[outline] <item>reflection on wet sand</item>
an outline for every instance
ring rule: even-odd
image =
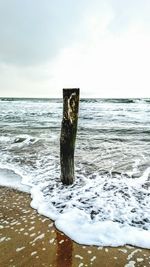
[[[0,218],[1,222],[0,229],[1,234],[0,243],[0,266],[5,267],[25,267],[29,266],[38,267],[99,267],[124,267],[131,266],[138,267],[149,266],[150,262],[150,250],[135,248],[130,246],[126,246],[118,248],[111,248],[109,247],[105,248],[93,246],[82,246],[72,241],[63,234],[56,230],[52,221],[45,217],[40,215],[29,206],[31,201],[30,196],[24,193],[18,192],[8,188],[0,187]]]
[[[60,266],[63,267],[71,267],[72,265],[72,259],[73,243],[71,239],[70,241],[70,239],[66,237],[58,231],[56,229],[57,246],[57,261],[56,259],[57,265],[55,266],[60,267]],[[63,240],[62,238],[63,236]]]

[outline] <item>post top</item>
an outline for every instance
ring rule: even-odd
[[[74,93],[79,96],[80,90],[79,88],[64,88],[63,91],[63,96],[69,96],[73,94]]]
[[[75,91],[78,90],[79,92],[80,88],[64,88],[62,89],[66,91],[67,90],[71,90]]]

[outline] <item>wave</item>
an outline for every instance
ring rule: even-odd
[[[145,203],[149,203],[150,192],[143,188],[143,184],[147,181],[150,173],[150,168],[147,168],[140,179],[131,179],[126,176],[117,173],[111,174],[105,172],[93,175],[89,178],[84,177],[83,174],[77,177],[74,185],[67,187],[62,185],[59,179],[48,181],[32,188],[31,193],[32,199],[31,206],[37,209],[39,213],[53,219],[57,228],[62,231],[75,241],[81,244],[104,246],[118,246],[128,244],[136,246],[150,248],[150,218],[148,205],[145,206]]]
[[[64,232],[68,236],[75,241],[81,244],[104,246],[119,246],[127,244],[146,248],[150,248],[150,225],[149,202],[150,198],[149,187],[145,187],[144,185],[149,183],[150,168],[146,169],[140,178],[132,178],[125,174],[117,172],[111,172],[104,171],[92,173],[88,178],[84,175],[84,171],[80,168],[77,172],[78,173],[74,184],[69,186],[62,185],[59,176],[59,168],[55,166],[54,161],[50,168],[49,177],[42,174],[41,178],[38,182],[33,179],[29,179],[26,174],[22,180],[27,187],[21,184],[21,175],[11,169],[0,169],[1,174],[0,179],[2,185],[13,187],[23,191],[30,192],[32,198],[31,207],[38,210],[37,211],[41,214],[55,221],[55,225],[59,230]]]
[[[22,176],[18,174],[13,170],[8,168],[2,168],[1,166],[0,171],[0,185],[3,186],[12,187],[10,188],[16,189],[23,192],[29,193],[31,188],[32,187],[28,187],[30,186],[24,184],[23,186],[22,181]]]
[[[59,137],[61,114],[61,105],[57,104],[57,100],[44,103],[45,100],[23,101],[14,101],[7,103],[1,103],[2,109],[2,118],[0,122],[1,137],[0,138],[0,184],[8,186],[23,190],[25,184],[32,196],[31,206],[39,211],[38,212],[54,220],[57,227],[78,243],[107,246],[117,246],[127,244],[150,248],[150,217],[149,208],[150,198],[149,137],[149,113],[150,109],[147,100],[129,99],[128,100],[108,99],[104,100],[100,99],[87,99],[81,101],[81,112],[75,157],[76,167],[76,176],[75,183],[70,186],[63,186],[60,180],[59,155]],[[62,101],[58,99],[58,104]],[[121,101],[125,101],[123,105]]]

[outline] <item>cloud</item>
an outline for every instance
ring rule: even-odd
[[[23,65],[38,64],[49,60],[59,52],[59,49],[73,42],[74,38],[76,38],[76,27],[80,22],[80,18],[84,9],[87,5],[85,0],[80,1],[76,0],[71,1],[67,0],[29,0],[24,1],[16,0],[11,1],[9,0],[0,0],[0,61],[18,65]]]
[[[149,70],[150,54],[147,54],[148,48],[150,44],[150,40],[144,36],[140,39],[131,38],[130,33],[127,37],[117,38],[115,39],[107,38],[90,47],[82,46],[69,48],[64,49],[58,59],[53,66],[53,82],[58,88],[65,87],[81,87],[83,92],[82,96],[97,97],[136,97],[147,96],[148,98],[150,85],[149,76]],[[144,46],[146,42],[148,46]]]
[[[138,21],[136,13],[135,19],[129,11],[130,19],[123,32],[118,32],[110,31],[110,26],[116,19],[114,10],[110,8],[105,10],[106,14],[99,17],[97,12],[93,15],[87,16],[87,23],[89,31],[88,42],[84,41],[64,49],[61,54],[55,62],[54,71],[55,69],[56,84],[60,87],[64,85],[66,87],[70,85],[74,87],[80,86],[83,90],[83,96],[96,97],[149,97],[149,92],[150,82],[149,78],[150,58],[149,45],[150,47],[150,32],[145,25],[147,20],[144,16],[142,21],[141,18],[141,13]],[[125,8],[124,13],[127,13],[128,7]]]
[[[149,78],[150,58],[149,45],[150,47],[150,32],[146,23],[147,19],[143,13],[143,20],[141,20],[141,13],[138,20],[138,15],[140,9],[140,5],[135,17],[132,15],[128,5],[125,10],[125,6],[122,6],[122,10],[126,16],[127,23],[123,31],[114,32],[110,26],[114,24],[118,18],[117,17],[118,12],[110,6],[107,9],[105,4],[102,14],[96,11],[94,14],[87,14],[88,42],[83,40],[83,42],[77,43],[70,47],[63,49],[59,56],[55,61],[53,68],[53,77],[55,77],[55,83],[60,88],[62,84],[66,87],[76,87],[80,86],[83,90],[82,96],[97,97],[148,97],[150,84]],[[145,5],[141,10],[144,10],[147,15],[147,13]]]
[[[9,64],[0,64],[0,96],[3,97],[9,97],[7,96],[14,97],[53,97],[57,96],[61,97],[61,92],[57,89],[54,86],[52,89],[51,75],[49,72],[50,65],[49,68],[46,64],[42,65],[36,65],[28,67],[18,68],[18,66],[16,66]]]
[[[0,43],[0,77],[1,95],[20,96],[51,97],[61,96],[61,89],[64,87],[81,87],[81,97],[148,97],[150,84],[148,69],[149,71],[150,54],[149,50],[150,44],[150,17],[149,19],[150,2],[146,0],[141,1],[137,0],[130,0],[122,1],[118,0],[72,1],[67,0],[61,1],[51,1],[29,0],[21,2],[16,0],[12,1],[8,9],[8,0],[0,1],[0,13],[9,15],[9,19],[3,15],[0,19],[4,26],[0,22],[0,29],[3,33],[0,38],[4,41]]]

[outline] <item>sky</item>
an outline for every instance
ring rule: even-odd
[[[62,97],[62,88],[80,88],[81,92],[81,97],[108,97],[112,98],[141,97],[150,97],[150,77],[149,73],[150,65],[150,0],[32,0],[0,0],[0,97]]]

